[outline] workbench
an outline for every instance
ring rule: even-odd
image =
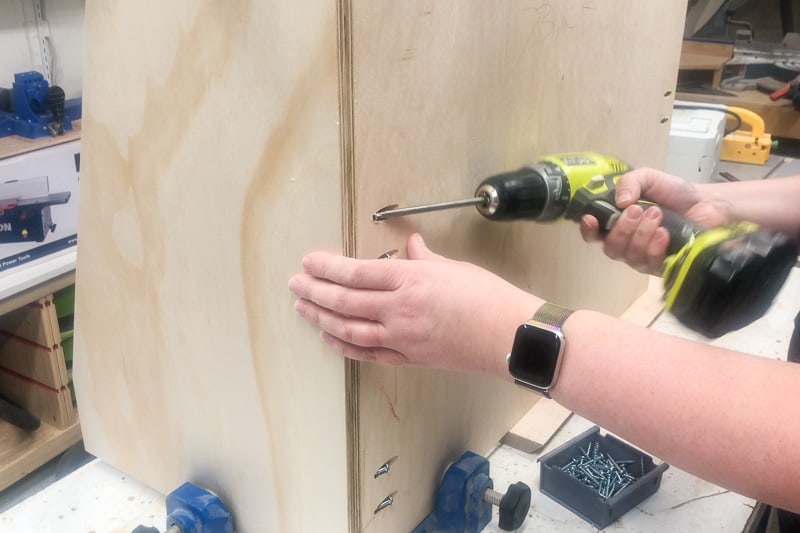
[[[127,533],[140,523],[163,528],[165,511],[164,496],[133,480],[102,461],[95,460],[0,515],[0,530],[7,533],[52,532],[112,532]],[[659,491],[603,531],[610,531],[741,531],[755,504],[753,500],[721,488],[671,466],[664,474]],[[525,533],[571,531],[595,531],[594,527],[538,491],[539,467],[536,458],[574,437],[594,424],[579,416],[573,414],[539,454],[527,454],[502,444],[491,450],[477,450],[488,455],[495,487],[502,492],[509,483],[521,480],[531,486],[533,494],[529,517],[520,531]],[[752,325],[714,340],[710,344],[736,349],[768,358],[785,358],[797,304],[800,300],[800,270],[795,268],[769,312]],[[651,327],[662,332],[702,341],[701,336],[684,328],[671,315],[662,314]],[[485,531],[489,533],[499,533],[496,516]]]

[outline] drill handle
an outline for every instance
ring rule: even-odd
[[[662,213],[662,226],[669,232],[669,242],[667,252],[668,256],[677,253],[696,236],[706,229],[702,226],[690,220],[681,214],[673,210],[659,206]],[[655,205],[642,202],[638,202],[646,209]]]
[[[579,222],[581,217],[586,214],[592,215],[598,220],[601,235],[605,235],[611,230],[621,214],[621,210],[615,204],[613,189],[609,189],[600,194],[593,194],[584,189],[577,191],[565,216],[569,219]],[[669,232],[669,240],[667,255],[672,255],[680,250],[705,228],[693,222],[679,213],[670,209],[658,206],[662,212],[662,226]],[[636,202],[645,210],[655,206],[656,204],[644,201]]]

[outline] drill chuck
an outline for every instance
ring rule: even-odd
[[[534,165],[495,175],[483,180],[475,192],[475,196],[483,198],[484,202],[476,205],[479,212],[488,219],[498,221],[523,219],[541,221],[555,220],[561,216],[570,199],[570,187],[566,175],[559,166],[540,162]]]

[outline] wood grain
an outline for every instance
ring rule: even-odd
[[[76,291],[75,383],[88,450],[166,494],[188,479],[217,492],[232,508],[240,531],[343,531],[348,527],[344,361],[325,349],[316,332],[293,313],[287,282],[305,252],[317,248],[341,251],[337,54],[335,2],[285,2],[151,1],[132,3],[87,2],[86,43],[91,52],[85,74],[81,215]]]
[[[345,363],[323,347],[314,328],[295,317],[285,284],[304,253],[318,248],[368,258],[402,246],[410,231],[421,231],[436,251],[478,263],[552,301],[620,314],[644,291],[648,281],[581,242],[573,225],[490,224],[468,209],[373,225],[370,214],[389,203],[412,204],[472,195],[476,183],[489,174],[519,166],[547,153],[588,149],[606,151],[638,165],[663,163],[680,45],[683,5],[614,1],[389,2],[303,0],[224,3],[210,0],[109,4],[94,0],[87,4],[87,49],[92,51],[85,76],[80,234],[76,308],[75,379],[88,450],[165,493],[187,479],[216,491],[233,508],[239,531],[349,531],[406,532],[431,511],[433,495],[444,467],[466,448],[485,453],[536,400],[533,396],[496,380],[465,374]],[[396,455],[390,475],[373,478],[375,468]],[[394,491],[396,504],[373,515],[378,501]]]
[[[663,164],[679,56],[683,6],[619,1],[605,2],[570,1],[558,2],[512,1],[487,3],[455,1],[353,2],[353,37],[356,255],[369,258],[402,246],[408,233],[420,230],[434,251],[480,264],[538,295],[566,306],[596,309],[619,315],[646,290],[649,281],[622,264],[609,261],[598,246],[584,245],[574,224],[491,223],[471,209],[433,213],[373,224],[370,214],[388,204],[412,205],[470,197],[481,178],[535,161],[538,156],[566,151],[592,149],[616,155],[635,165]],[[360,472],[360,531],[408,532],[433,508],[435,491],[445,467],[467,449],[486,454],[535,401],[536,397],[510,385],[475,376],[415,369],[395,369],[366,364],[358,370]],[[396,455],[390,474],[374,479],[374,469]],[[377,503],[393,492],[395,504],[388,510],[373,515]],[[491,295],[475,295],[474,312],[481,312],[481,300]]]

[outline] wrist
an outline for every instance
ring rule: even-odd
[[[512,348],[507,358],[508,370],[515,383],[532,390],[549,398],[551,389],[556,385],[561,365],[566,348],[566,340],[562,329],[568,319],[572,314],[573,310],[549,303],[545,303],[540,306],[529,320],[518,327]]]
[[[498,317],[498,323],[494,331],[497,342],[496,348],[492,351],[494,355],[492,372],[506,381],[513,382],[514,380],[508,370],[507,357],[513,346],[516,332],[520,325],[530,320],[537,310],[546,302],[542,299],[525,292],[525,298],[521,298],[519,302],[502,317]]]

